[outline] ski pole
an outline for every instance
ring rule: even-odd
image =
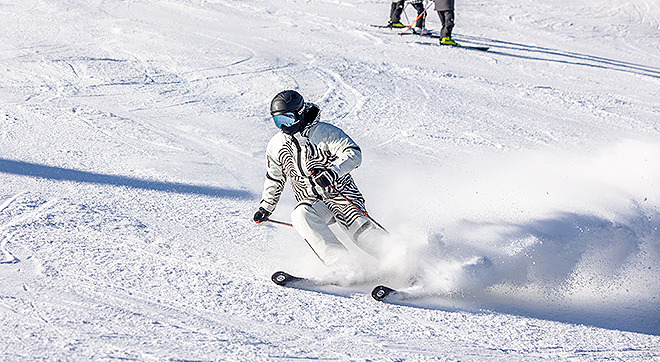
[[[402,13],[405,17],[407,22],[409,20],[407,15],[406,10],[409,4],[407,0],[404,4],[404,7],[402,11]]]
[[[267,219],[267,221],[277,224],[283,225],[291,227],[293,227],[294,226],[290,223],[280,221],[271,219]]]
[[[374,219],[365,211],[363,211],[358,207],[351,201],[340,191],[333,185],[329,186],[336,192],[351,205],[362,214],[375,224],[384,231],[389,234],[389,232],[379,223]]]
[[[420,17],[424,16],[427,12],[427,11],[434,2],[433,1],[429,3],[429,4],[424,10],[423,12],[419,14],[415,20],[401,33],[398,35],[403,36],[415,23],[416,25],[417,19],[418,21]]]

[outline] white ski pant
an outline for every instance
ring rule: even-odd
[[[348,256],[348,250],[337,238],[329,226],[335,222],[335,217],[323,201],[300,202],[292,213],[291,218],[293,226],[309,245],[325,265],[332,265]],[[380,257],[384,251],[379,248],[386,234],[382,229],[376,227],[367,217],[363,216],[356,220],[348,227],[339,223],[340,228],[363,250],[375,257]]]

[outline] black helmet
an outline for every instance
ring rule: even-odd
[[[304,108],[304,100],[302,96],[297,92],[293,90],[286,90],[279,93],[275,96],[271,102],[270,112],[273,116],[282,114],[290,112],[295,114],[299,116],[301,112]]]

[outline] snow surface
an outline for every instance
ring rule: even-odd
[[[655,0],[523,0],[457,1],[456,41],[491,47],[488,52],[437,46],[433,39],[397,35],[394,31],[369,26],[387,21],[390,2],[381,0],[0,0],[0,360],[272,360],[410,361],[660,360],[660,4]],[[367,293],[375,282],[402,283],[344,239],[356,253],[351,269],[326,270],[292,228],[277,225],[257,226],[250,220],[260,200],[266,142],[276,131],[267,111],[271,98],[282,89],[296,89],[321,107],[323,119],[344,128],[363,148],[364,162],[353,174],[365,196],[371,215],[392,232],[393,254],[387,267],[401,278],[416,271],[427,297],[397,305],[374,302]],[[338,278],[356,285],[312,291],[278,287],[268,279],[278,269],[316,278]],[[294,200],[288,190],[273,217],[287,222]],[[430,14],[427,28],[440,29],[437,14]]]

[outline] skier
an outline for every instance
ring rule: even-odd
[[[339,128],[328,123],[320,122],[320,108],[312,103],[306,103],[298,91],[286,90],[277,94],[271,102],[270,111],[275,124],[281,130],[269,140],[266,153],[267,169],[261,203],[253,218],[256,223],[267,222],[278,203],[287,178],[290,182],[298,203],[291,215],[292,225],[305,240],[323,263],[329,266],[347,258],[348,251],[328,226],[335,222],[361,248],[377,258],[381,255],[380,244],[386,232],[373,223],[366,215],[365,202],[350,173],[361,164],[361,151],[357,144]]]
[[[388,26],[391,27],[403,28],[408,26],[400,23],[400,17],[403,11],[406,0],[392,0],[390,15]],[[409,0],[411,4],[417,11],[418,18],[415,25],[415,31],[420,34],[426,35],[431,32],[429,32],[424,28],[425,24],[425,17],[426,19],[425,9],[423,4],[423,0]]]
[[[457,46],[458,44],[451,39],[451,35],[454,24],[454,0],[435,0],[435,9],[439,16],[442,26],[440,43],[446,45],[450,45]]]

